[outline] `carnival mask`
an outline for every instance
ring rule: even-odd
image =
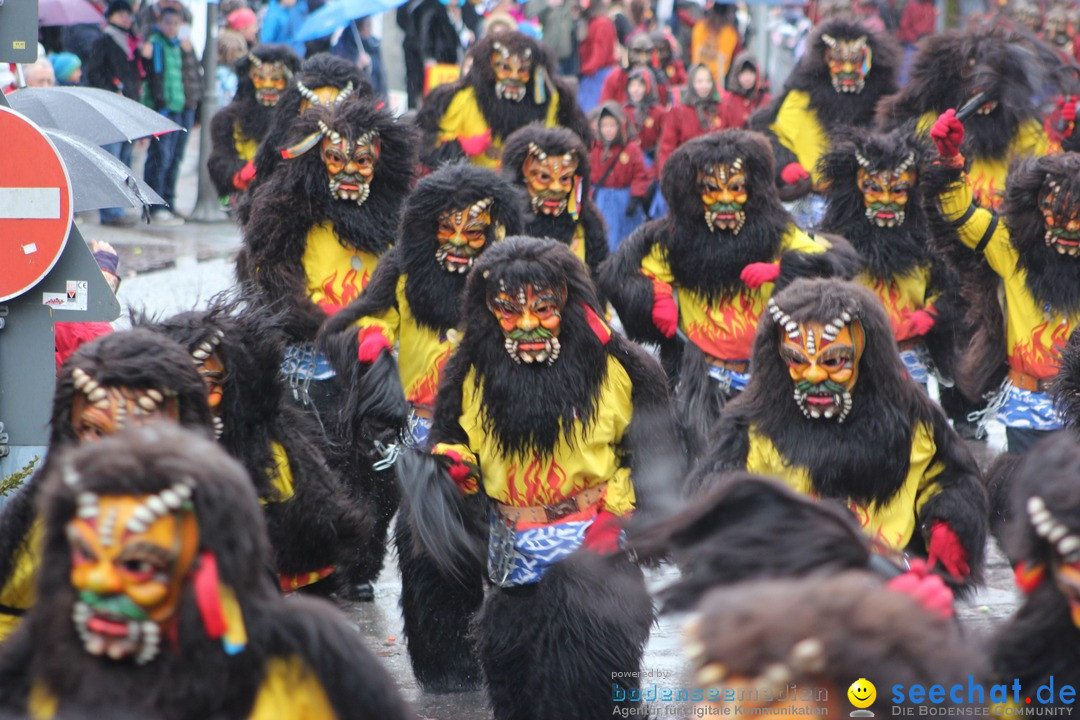
[[[805,417],[812,419],[835,419],[842,424],[851,411],[853,389],[857,381],[859,362],[864,346],[864,337],[861,324],[852,321],[851,313],[846,311],[828,323],[811,322],[799,323],[793,320],[770,299],[768,306],[770,313],[780,329],[780,355],[787,365],[794,387],[794,398]]]
[[[822,35],[822,40],[826,44],[825,59],[829,69],[830,78],[835,91],[839,93],[859,93],[864,89],[866,77],[872,66],[872,52],[866,35],[852,40],[838,39],[828,35]]]
[[[436,260],[445,271],[463,274],[467,273],[486,246],[488,230],[492,224],[491,209],[494,199],[489,197],[478,201],[464,209],[444,212],[438,216],[436,235],[438,246],[436,252]]]
[[[516,363],[531,364],[550,364],[556,362],[561,350],[558,338],[561,324],[561,316],[566,300],[566,288],[535,287],[529,283],[515,290],[508,289],[501,283],[497,294],[488,298],[488,305],[498,321],[504,333],[504,347]]]
[[[535,213],[557,216],[566,211],[571,196],[576,190],[579,161],[576,153],[570,152],[560,155],[549,155],[534,144],[529,145],[529,154],[522,164],[522,170],[530,197],[531,209]]]
[[[1068,192],[1063,188],[1057,179],[1047,178],[1038,203],[1044,218],[1046,229],[1044,239],[1047,246],[1052,247],[1060,254],[1074,257],[1080,254],[1080,208]]]
[[[292,73],[283,62],[265,62],[253,55],[249,55],[251,66],[249,74],[255,89],[256,98],[261,105],[268,107],[275,106],[292,77]]]
[[[72,405],[72,427],[80,443],[93,441],[116,432],[124,427],[141,425],[162,419],[179,420],[179,408],[175,393],[151,388],[132,388],[124,386],[104,386],[95,381],[82,368],[73,368],[72,377],[76,391]]]
[[[641,34],[638,39],[631,40],[627,53],[628,65],[630,68],[651,66],[654,52],[654,47],[651,39]]]
[[[374,130],[366,132],[357,137],[355,141],[350,141],[320,121],[320,128],[323,132],[321,143],[321,155],[329,176],[329,188],[332,195],[339,200],[350,200],[361,206],[369,196],[370,186],[380,149],[378,135]]]
[[[1060,592],[1067,599],[1071,619],[1075,627],[1080,628],[1080,535],[1071,533],[1068,527],[1053,517],[1042,498],[1038,496],[1033,496],[1028,499],[1026,507],[1030,523],[1038,536],[1050,544],[1054,580]]]
[[[496,78],[495,87],[495,94],[497,98],[516,102],[520,102],[525,98],[529,81],[532,71],[532,51],[528,47],[520,54],[512,52],[501,43],[496,41],[490,60]]]
[[[866,209],[865,214],[869,222],[880,227],[894,227],[902,225],[905,220],[909,193],[915,180],[915,173],[912,169],[915,159],[914,153],[909,153],[900,165],[892,169],[878,170],[869,170],[869,162],[856,150],[856,158],[859,165],[857,180]]]
[[[215,329],[214,333],[207,340],[200,343],[191,353],[192,358],[207,390],[207,401],[213,416],[215,437],[220,438],[224,429],[222,401],[224,394],[225,369],[219,346],[224,336],[221,330]]]
[[[313,106],[329,107],[342,103],[352,94],[354,89],[351,80],[343,89],[332,86],[321,86],[311,90],[298,80],[297,88],[301,95],[301,100],[299,111],[300,115]]]
[[[192,486],[186,482],[179,482],[157,494],[140,496],[121,495],[100,497],[90,492],[80,492],[77,497],[77,515],[67,523],[66,531],[72,554],[70,582],[77,595],[72,616],[76,631],[88,653],[116,660],[131,659],[141,665],[151,661],[159,652],[162,635],[177,613],[183,587],[198,549],[199,533],[191,502]]]
[[[1064,48],[1072,43],[1074,34],[1066,9],[1062,7],[1056,7],[1047,12],[1044,28],[1044,38],[1059,48]]]
[[[712,231],[726,230],[737,235],[745,224],[746,218],[745,205],[748,196],[742,158],[738,158],[729,164],[725,163],[708,166],[698,172],[697,181],[705,211],[705,222]]]

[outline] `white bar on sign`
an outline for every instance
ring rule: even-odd
[[[21,246],[25,254],[29,255],[37,252],[37,247],[35,243],[32,243]]]
[[[53,188],[0,188],[0,220],[11,219],[60,219],[60,188]]]

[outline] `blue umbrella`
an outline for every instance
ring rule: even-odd
[[[295,40],[304,42],[327,36],[355,19],[381,13],[403,4],[406,0],[332,0],[325,5],[305,18],[294,37]]]

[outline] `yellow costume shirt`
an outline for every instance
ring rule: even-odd
[[[604,498],[604,507],[614,514],[624,515],[633,510],[635,499],[629,468],[622,465],[618,446],[632,418],[632,383],[624,368],[615,358],[608,356],[606,373],[588,430],[584,432],[580,421],[575,421],[568,437],[564,429],[551,456],[513,454],[507,457],[501,450],[495,437],[484,427],[483,390],[475,387],[476,369],[470,369],[462,387],[462,409],[460,424],[468,438],[468,445],[438,444],[433,451],[440,454],[449,449],[458,452],[464,460],[479,466],[487,495],[502,504],[518,507],[535,507],[556,504],[587,489],[608,482]]]
[[[273,657],[267,660],[265,674],[248,718],[250,720],[334,720],[338,717],[320,681],[304,660],[297,656],[286,658]],[[51,720],[56,714],[58,701],[39,680],[32,685],[29,701],[29,713],[31,720]]]
[[[1078,315],[1065,316],[1050,307],[1045,307],[1033,297],[1026,283],[1026,271],[1018,265],[1019,259],[1004,223],[999,222],[982,250],[989,265],[1003,280],[1005,298],[1007,351],[1009,364],[1012,369],[1038,379],[1046,379],[1056,376],[1060,367],[1061,351],[1080,319]],[[948,187],[940,197],[942,210],[947,220],[956,221],[962,217],[972,203],[972,188],[967,182],[958,182]],[[958,230],[960,240],[968,247],[975,249],[995,219],[988,210],[978,209]],[[1069,257],[1060,262],[1073,262]]]
[[[398,365],[400,377],[407,401],[412,404],[429,408],[433,407],[443,368],[453,349],[453,345],[446,337],[419,323],[413,315],[405,293],[407,275],[403,274],[399,277],[396,289],[397,308],[392,307],[379,314],[359,319],[354,325],[363,328],[375,326],[379,328],[392,346],[399,344]]]
[[[884,279],[874,277],[863,271],[854,280],[870,290],[880,299],[888,314],[895,338],[899,342],[913,338],[905,326],[905,314],[924,309],[932,305],[940,293],[930,287],[931,270],[927,264],[915,268],[907,274]]]
[[[918,515],[926,502],[941,490],[935,478],[944,470],[941,462],[931,463],[936,451],[932,428],[921,423],[914,428],[908,474],[899,491],[885,504],[877,507],[864,505],[849,498],[844,500],[855,515],[865,533],[893,549],[902,550],[912,539],[918,520]],[[758,433],[752,426],[749,431],[750,444],[746,468],[748,472],[775,478],[802,494],[817,497],[808,470],[803,467],[791,465],[781,454],[769,438]]]
[[[969,173],[969,181],[978,204],[984,208],[999,209],[1002,203],[1009,166],[1016,157],[1027,155],[1040,156],[1059,149],[1051,148],[1051,142],[1040,123],[1031,118],[1020,125],[1004,156],[997,158],[972,158]],[[918,128],[919,132],[927,132],[937,119],[938,115],[930,111],[919,119]]]
[[[36,574],[41,558],[44,540],[42,523],[40,517],[36,517],[27,536],[15,552],[11,573],[6,583],[0,591],[0,605],[19,610],[29,610],[36,602]],[[22,621],[21,616],[0,613],[0,642],[5,641]]]
[[[716,359],[728,361],[743,361],[749,358],[759,319],[774,289],[774,283],[768,282],[755,289],[745,287],[732,295],[727,295],[710,303],[701,295],[691,290],[675,287],[679,308],[679,327],[693,343],[707,355]],[[824,252],[825,248],[795,226],[791,224],[784,233],[774,261],[789,250],[812,254]],[[666,252],[660,245],[654,245],[642,262],[641,272],[648,277],[672,286],[675,281],[667,261]]]
[[[379,258],[371,253],[342,245],[332,223],[315,224],[308,232],[302,262],[307,280],[307,291],[313,303],[345,306],[358,296],[367,284],[377,265]]]
[[[258,145],[257,141],[249,138],[245,135],[240,127],[239,123],[234,123],[233,130],[234,147],[238,158],[245,161],[250,161],[254,159]]]
[[[490,130],[476,100],[474,87],[466,86],[455,94],[440,121],[439,145],[461,138],[469,138],[484,134]],[[469,157],[471,163],[485,168],[499,169],[501,165],[501,157],[504,138],[493,136],[488,151]],[[552,93],[544,122],[546,127],[554,127],[558,125],[557,121],[559,101],[558,93]],[[527,96],[522,102],[532,102]]]
[[[821,156],[828,152],[830,145],[828,136],[818,119],[816,112],[810,106],[810,96],[808,92],[800,90],[791,90],[787,94],[778,111],[776,119],[768,129],[776,135],[780,144],[792,152],[806,171],[810,174],[814,189],[820,188],[821,177],[817,167]]]

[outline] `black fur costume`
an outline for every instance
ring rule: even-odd
[[[38,588],[42,599],[0,654],[0,707],[24,714],[34,686],[57,700],[59,713],[84,711],[87,717],[137,716],[168,719],[249,717],[272,660],[299,659],[309,672],[308,684],[320,687],[337,717],[354,717],[359,708],[375,717],[412,718],[387,673],[361,643],[354,630],[334,609],[317,599],[281,599],[264,569],[270,560],[265,527],[255,492],[242,467],[211,441],[162,422],[156,426],[134,429],[74,451],[50,472],[41,505],[45,521],[45,550]],[[218,578],[234,590],[247,633],[247,644],[239,654],[227,655],[220,640],[207,638],[189,574],[178,602],[176,640],[163,632],[161,653],[144,665],[91,656],[80,641],[71,618],[76,593],[71,583],[72,551],[65,528],[76,513],[78,493],[145,495],[162,491],[185,477],[193,482],[192,503],[198,524],[199,550],[216,556]],[[290,715],[280,704],[285,698],[278,694],[273,708]]]
[[[53,458],[66,448],[79,444],[73,423],[73,405],[77,393],[72,372],[78,367],[95,381],[107,387],[152,388],[176,393],[180,425],[211,435],[212,422],[204,385],[185,349],[174,341],[147,330],[136,329],[106,335],[82,346],[68,358],[60,370],[52,407],[48,453],[40,469],[4,504],[0,516],[0,586],[5,592],[0,597],[0,604],[11,605],[6,596],[9,582],[18,569],[16,565],[24,552],[37,565],[39,560],[30,544],[31,527],[37,515],[36,510],[43,477],[53,464]]]
[[[236,133],[245,139],[259,143],[267,133],[275,107],[265,107],[258,101],[250,74],[252,64],[249,54],[266,63],[283,63],[293,74],[299,69],[300,60],[287,45],[258,45],[238,60],[234,67],[238,80],[237,89],[233,100],[215,114],[211,122],[211,136],[212,150],[207,163],[209,175],[220,196],[228,196],[238,192],[234,182],[234,175],[244,167],[248,160],[239,156],[236,144]]]
[[[282,160],[281,151],[290,145],[288,139],[299,115],[304,98],[298,83],[313,91],[321,87],[332,87],[342,90],[352,83],[353,91],[347,99],[374,99],[374,93],[370,84],[355,65],[341,58],[325,53],[319,53],[304,60],[290,85],[281,96],[270,118],[268,127],[254,158],[256,175],[237,208],[237,217],[242,227],[250,220],[251,203],[255,190],[272,176],[276,167]]]
[[[530,145],[534,144],[550,156],[559,156],[573,152],[579,160],[577,172],[581,185],[581,200],[578,220],[573,219],[568,210],[556,216],[528,213],[525,222],[525,232],[532,237],[549,237],[571,246],[576,228],[581,225],[584,235],[584,260],[595,278],[599,266],[609,255],[606,223],[590,194],[590,167],[588,150],[578,135],[562,127],[547,128],[535,123],[516,131],[507,139],[504,151],[502,172],[505,178],[518,187],[526,207],[530,204],[522,166],[530,153]]]
[[[955,357],[960,348],[956,347],[955,333],[962,302],[957,291],[959,280],[950,266],[931,243],[919,173],[920,169],[930,157],[931,150],[927,143],[912,136],[913,124],[908,124],[887,134],[853,129],[822,158],[821,172],[829,187],[825,193],[828,202],[825,214],[818,227],[822,232],[840,235],[850,243],[860,259],[860,273],[857,280],[872,290],[872,283],[915,276],[922,270],[928,269],[927,295],[939,295],[933,303],[934,327],[923,337],[939,372],[946,378],[951,378]],[[862,191],[858,184],[859,157],[868,162],[867,172],[889,172],[908,162],[915,178],[908,193],[904,222],[894,227],[880,227],[867,218]]]
[[[837,573],[850,570],[871,570],[889,578],[901,573],[900,569],[875,552],[871,542],[845,507],[831,499],[816,501],[795,492],[779,482],[743,472],[732,472],[706,482],[714,488],[672,517],[640,534],[633,545],[640,558],[661,558],[669,554],[682,570],[680,579],[660,592],[665,612],[693,609],[712,588],[768,578],[788,578]]]
[[[486,518],[487,493],[480,492],[464,500],[437,457],[409,455],[398,466],[406,501],[402,504],[415,542],[414,553],[431,567],[429,596],[441,599],[440,607],[431,606],[416,630],[409,629],[410,644],[421,638],[438,650],[445,674],[476,672],[467,637],[471,614],[479,610],[474,629],[478,653],[496,720],[536,717],[536,698],[543,697],[543,716],[566,718],[596,718],[612,714],[611,673],[615,667],[638,668],[653,613],[639,571],[622,552],[602,557],[582,549],[552,567],[538,583],[492,590],[480,610],[488,530]],[[612,332],[605,342],[596,322],[603,309],[582,265],[564,246],[552,240],[509,238],[484,254],[469,278],[464,301],[465,337],[445,369],[430,439],[433,443],[469,443],[461,424],[464,384],[471,369],[483,383],[483,410],[488,428],[507,453],[529,453],[548,458],[560,439],[560,426],[579,420],[586,429],[602,409],[597,407],[609,357],[621,364],[632,382],[633,418],[620,443],[620,462],[630,468],[638,514],[655,512],[680,465],[662,371],[641,349]],[[486,302],[490,291],[504,281],[507,287],[556,287],[565,282],[568,291],[559,336],[562,351],[556,362],[541,367],[515,363],[504,348],[504,336]],[[632,678],[623,688],[638,686]]]
[[[423,134],[420,156],[421,161],[431,169],[467,157],[456,139],[439,143],[440,126],[447,109],[457,94],[467,88],[472,88],[478,108],[491,132],[493,141],[502,142],[513,132],[531,123],[546,121],[550,103],[557,97],[556,125],[569,128],[586,142],[592,140],[588,122],[576,101],[576,92],[564,81],[556,77],[556,64],[552,51],[544,44],[520,32],[506,31],[485,35],[469,50],[473,63],[468,73],[453,83],[438,87],[426,97],[416,121]],[[496,76],[490,60],[497,42],[511,53],[520,54],[527,50],[531,51],[533,71],[527,86],[526,95],[520,102],[499,98],[495,95]],[[544,101],[536,103],[537,82],[544,86]]]
[[[835,17],[817,26],[808,39],[805,52],[786,81],[783,90],[774,97],[770,105],[753,116],[749,124],[750,128],[765,133],[769,138],[776,161],[774,179],[784,201],[801,197],[811,190],[811,179],[790,186],[781,179],[780,173],[789,163],[798,162],[795,152],[780,143],[776,134],[770,128],[777,120],[778,113],[791,91],[800,91],[809,94],[808,115],[812,115],[829,138],[838,130],[849,127],[868,127],[873,124],[878,100],[897,91],[896,75],[900,62],[900,48],[892,37],[883,33],[874,34],[855,20]],[[827,47],[822,35],[828,35],[839,41],[850,41],[865,35],[871,54],[871,66],[865,77],[865,85],[859,93],[838,92],[833,86],[825,54]],[[808,173],[815,174],[815,167],[804,167]]]
[[[357,549],[371,537],[372,521],[355,508],[341,479],[328,465],[322,450],[324,436],[311,417],[286,400],[279,366],[284,346],[273,315],[262,309],[250,308],[240,311],[236,306],[221,302],[204,311],[187,312],[156,322],[144,317],[138,322],[181,343],[190,353],[198,350],[205,342],[215,346],[225,369],[220,415],[222,422],[219,443],[247,469],[263,507],[277,574],[297,577],[332,566],[336,569],[325,581],[307,587],[324,592],[337,588],[344,570],[357,562]],[[274,481],[278,474],[273,444],[283,447],[291,475],[292,495],[284,499]]]
[[[971,573],[961,584],[965,589],[980,581],[987,528],[987,502],[974,458],[960,441],[937,406],[905,374],[885,312],[876,297],[859,285],[831,280],[803,280],[774,296],[776,304],[795,322],[829,322],[846,310],[861,324],[865,340],[852,393],[852,409],[843,423],[805,417],[792,397],[793,382],[780,352],[780,328],[770,315],[761,316],[752,357],[753,374],[744,393],[727,405],[711,436],[714,446],[690,479],[691,488],[708,487],[710,473],[746,469],[751,446],[750,429],[770,440],[788,466],[807,469],[816,496],[857,502],[872,512],[899,492],[906,481],[915,427],[921,423],[931,432],[935,450],[928,468],[939,462],[944,466],[934,480],[940,489],[918,511],[915,530],[906,550],[925,555],[924,535],[936,521],[947,522],[966,552]]]
[[[1006,528],[1006,550],[1017,567],[1017,581],[1027,594],[1021,606],[994,638],[992,657],[997,682],[1009,682],[1019,678],[1023,694],[1033,695],[1037,688],[1053,679],[1056,687],[1080,684],[1080,630],[1070,615],[1070,601],[1060,587],[1056,563],[1063,561],[1058,534],[1054,533],[1055,543],[1048,539],[1048,530],[1064,527],[1068,537],[1076,537],[1080,530],[1080,457],[1073,432],[1059,432],[1038,444],[1034,450],[1024,456],[1007,491],[1011,517]],[[1030,503],[1037,496],[1049,511],[1051,525],[1039,531],[1039,522],[1045,522]],[[1057,705],[1060,697],[1055,694],[1051,704]],[[1029,575],[1026,584],[1020,580]],[[1078,599],[1074,589],[1073,602]]]
[[[492,220],[484,249],[488,249],[502,237],[499,233],[516,234],[522,229],[520,201],[512,187],[493,172],[462,163],[446,166],[422,179],[405,202],[398,242],[384,257],[364,293],[326,323],[319,343],[334,364],[343,390],[340,417],[342,435],[351,455],[350,466],[362,468],[356,481],[376,518],[376,527],[361,564],[360,576],[375,577],[382,567],[388,526],[399,504],[398,488],[389,470],[377,471],[371,465],[382,458],[374,442],[395,442],[406,427],[408,408],[397,361],[388,349],[370,366],[357,361],[358,342],[356,321],[392,310],[442,337],[460,324],[460,301],[467,275],[444,270],[436,260],[438,218],[441,212],[460,210],[488,197],[494,199],[490,209]],[[412,587],[406,529],[399,527],[397,533],[403,587],[402,602],[408,632],[417,605],[429,602],[430,598],[410,595]],[[415,670],[420,683],[428,682],[422,665]],[[398,284],[404,276],[404,304],[399,301]],[[403,346],[398,353],[420,352],[424,349]],[[419,638],[409,645],[411,650],[424,641]]]
[[[366,202],[358,206],[355,202],[335,199],[329,191],[327,171],[317,147],[280,165],[254,194],[250,221],[243,227],[244,245],[237,259],[237,277],[253,294],[252,301],[261,304],[282,303],[273,309],[284,312],[282,328],[289,343],[312,341],[327,314],[309,299],[303,258],[309,230],[318,223],[332,222],[340,243],[379,256],[389,249],[395,236],[400,205],[411,189],[414,161],[413,135],[409,128],[396,122],[388,112],[377,108],[373,100],[346,101],[332,108],[312,108],[293,124],[286,144],[291,145],[319,131],[319,120],[350,140],[373,129],[379,133],[380,150]]]
[[[703,352],[683,335],[664,337],[652,320],[654,297],[652,280],[641,272],[643,261],[658,247],[666,256],[677,290],[689,289],[713,302],[724,302],[748,289],[740,278],[741,270],[751,263],[779,261],[780,273],[774,284],[778,290],[800,276],[852,275],[855,257],[844,243],[825,253],[809,254],[795,250],[782,251],[785,234],[799,233],[789,213],[782,206],[773,182],[774,163],[768,144],[759,134],[741,130],[724,130],[688,142],[673,153],[662,171],[661,188],[670,205],[669,215],[646,223],[622,243],[617,251],[601,268],[597,282],[616,310],[629,338],[637,341],[659,345],[661,358],[675,392],[676,411],[691,459],[702,452],[705,433],[718,416],[728,394],[708,374],[708,360]],[[727,230],[713,231],[706,222],[697,179],[698,172],[711,165],[730,163],[742,157],[748,197],[744,207],[747,221],[737,234]],[[724,360],[743,360],[747,358],[720,358]]]

